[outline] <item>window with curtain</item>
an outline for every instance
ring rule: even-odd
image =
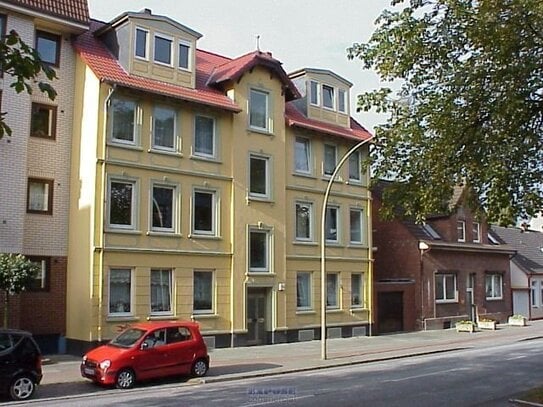
[[[297,272],[297,308],[300,310],[307,310],[312,308],[311,297],[311,272]]]
[[[151,292],[151,314],[172,314],[172,306],[171,302],[172,296],[172,269],[152,269],[151,272],[150,286]]]
[[[131,299],[132,275],[132,269],[110,269],[109,278],[109,314],[129,314],[132,312]]]
[[[307,174],[311,174],[310,165],[310,143],[309,139],[302,137],[296,137],[295,142],[295,172]]]
[[[300,240],[311,241],[313,237],[312,234],[312,204],[304,202],[296,202],[296,240]]]
[[[326,304],[328,308],[339,308],[339,291],[338,278],[338,274],[327,274],[326,278],[327,286],[327,304]]]
[[[197,115],[195,118],[194,154],[200,156],[211,158],[216,157],[215,146],[215,121],[213,118],[205,116]]]

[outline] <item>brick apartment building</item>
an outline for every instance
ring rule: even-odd
[[[0,34],[15,30],[26,43],[35,47],[43,59],[55,69],[58,78],[52,84],[58,94],[54,101],[50,100],[36,88],[31,95],[24,93],[18,94],[10,87],[11,79],[7,74],[0,78],[1,110],[7,113],[5,120],[12,130],[12,136],[0,139],[0,194],[2,201],[0,208],[0,253],[21,253],[38,263],[42,268],[32,288],[28,291],[11,299],[9,326],[29,330],[35,334],[44,352],[54,352],[62,349],[66,323],[66,281],[68,246],[68,209],[70,190],[70,165],[73,125],[73,89],[75,77],[75,55],[71,43],[72,37],[87,30],[89,22],[87,0],[65,0],[61,1],[35,0],[1,0],[0,5]]]

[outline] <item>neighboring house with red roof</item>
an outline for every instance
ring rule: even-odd
[[[491,227],[491,233],[496,239],[496,243],[509,245],[517,252],[511,259],[511,282],[513,313],[524,316],[530,320],[543,318],[543,233],[531,227],[524,225],[519,228],[513,227],[506,228],[493,225]]]
[[[88,30],[89,18],[87,0],[0,0],[0,35],[15,30],[27,44],[36,48],[43,59],[55,69],[58,78],[51,83],[58,95],[54,101],[50,100],[36,88],[31,95],[24,92],[18,94],[10,86],[12,79],[6,73],[0,80],[1,111],[6,113],[5,120],[12,130],[12,137],[4,136],[0,143],[0,188],[2,199],[0,207],[0,253],[22,253],[40,265],[40,271],[31,289],[19,295],[10,298],[10,326],[32,331],[45,353],[63,351],[66,325],[66,279],[68,255],[68,203],[70,199],[70,159],[72,143],[75,67],[75,54],[70,42],[73,37]]]
[[[509,258],[516,252],[510,246],[494,244],[488,240],[488,227],[484,219],[475,215],[466,204],[464,188],[456,187],[448,213],[428,216],[425,224],[420,225],[409,219],[402,219],[400,210],[395,220],[382,220],[379,215],[383,194],[390,182],[380,180],[373,189],[373,237],[376,250],[374,272],[376,307],[376,332],[381,333],[430,329],[452,328],[458,320],[472,320],[476,322],[479,318],[490,318],[503,323],[512,314]]]
[[[326,186],[341,157],[357,143],[370,140],[371,135],[350,116],[350,82],[327,70],[305,69],[288,75],[272,54],[257,50],[233,59],[198,49],[199,33],[167,17],[153,14],[147,9],[140,12],[126,12],[108,23],[91,21],[91,29],[73,42],[78,55],[74,113],[75,123],[72,162],[67,334],[69,352],[77,353],[113,336],[120,325],[147,319],[192,319],[198,321],[209,345],[221,347],[316,339],[320,334],[320,216]],[[369,176],[362,159],[369,153],[367,144],[351,157],[334,184],[327,209],[326,235],[327,247],[326,279],[329,337],[366,335],[371,325],[371,297],[372,275]]]

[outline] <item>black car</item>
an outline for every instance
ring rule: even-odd
[[[10,329],[0,329],[0,392],[10,396],[14,400],[26,400],[31,397],[42,378],[42,356],[38,346],[30,333],[25,331]]]

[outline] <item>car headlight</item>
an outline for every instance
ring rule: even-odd
[[[111,361],[109,360],[106,360],[102,361],[99,365],[99,367],[103,370],[104,370],[110,367],[111,365]]]
[[[87,355],[84,355],[83,358],[83,363],[86,362],[87,358],[88,358]]]

